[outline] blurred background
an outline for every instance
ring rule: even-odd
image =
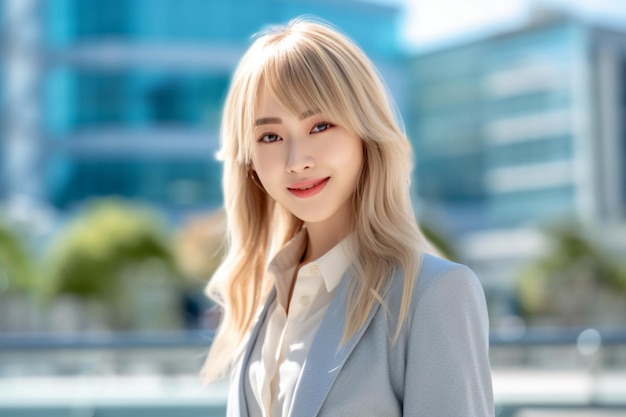
[[[416,154],[412,193],[420,222],[431,239],[452,259],[471,265],[481,280],[488,299],[491,323],[491,356],[497,411],[499,417],[626,416],[626,3],[622,0],[575,1],[487,0],[230,0],[0,0],[0,417],[223,416],[227,382],[203,386],[197,376],[219,317],[202,291],[222,256],[224,227],[221,193],[221,166],[215,158],[221,109],[231,74],[254,33],[271,23],[283,23],[300,14],[312,14],[333,23],[358,42],[377,65],[397,102]]]

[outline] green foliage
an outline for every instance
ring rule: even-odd
[[[557,315],[566,311],[573,317],[567,318],[571,321],[576,320],[575,314],[583,315],[590,312],[581,310],[603,307],[595,299],[599,293],[626,296],[626,271],[617,254],[594,238],[594,233],[574,223],[564,223],[544,230],[550,244],[549,249],[544,255],[531,261],[520,273],[516,288],[524,314],[528,317],[550,314]]]
[[[183,273],[189,287],[204,287],[216,270],[224,257],[226,244],[225,239],[226,219],[224,210],[220,209],[212,213],[188,219],[179,230],[176,241],[175,254],[178,266]]]
[[[177,277],[166,234],[157,217],[149,209],[116,199],[106,199],[91,202],[78,217],[64,229],[57,241],[53,243],[48,260],[50,290],[52,294],[71,294],[81,297],[113,297],[124,279],[140,279],[128,273],[131,269],[137,272],[137,266],[156,259],[167,271],[169,277]]]
[[[36,286],[36,280],[35,265],[22,240],[16,231],[8,225],[6,221],[0,219],[0,293],[4,290],[31,290]]]

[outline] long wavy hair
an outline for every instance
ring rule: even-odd
[[[386,287],[397,267],[402,271],[404,286],[396,339],[406,318],[422,252],[433,250],[420,231],[415,219],[410,198],[411,148],[405,134],[396,108],[380,76],[368,58],[353,42],[330,25],[309,19],[298,18],[283,26],[271,28],[260,34],[242,58],[234,74],[226,100],[222,119],[220,158],[224,163],[223,180],[224,202],[227,219],[227,250],[225,258],[207,287],[207,293],[222,306],[223,315],[203,370],[206,379],[211,380],[224,373],[233,363],[244,344],[248,334],[274,283],[273,277],[266,272],[267,262],[303,227],[303,222],[273,201],[258,183],[250,167],[253,150],[255,112],[261,91],[270,92],[286,108],[296,114],[313,109],[332,116],[335,122],[360,137],[363,143],[364,163],[352,200],[352,234],[356,249],[353,260],[344,341],[356,332],[366,319],[376,302],[382,302]]]

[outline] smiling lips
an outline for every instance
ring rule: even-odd
[[[321,178],[299,182],[291,184],[287,189],[293,194],[297,197],[304,198],[310,197],[317,194],[323,189],[330,179],[330,177],[324,177],[326,178]]]

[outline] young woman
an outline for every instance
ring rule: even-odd
[[[210,380],[229,370],[232,374],[227,416],[273,417],[328,416],[408,416],[451,417],[490,416],[494,414],[488,355],[488,321],[483,291],[475,275],[468,268],[436,257],[416,224],[409,193],[410,145],[400,127],[383,83],[368,58],[350,40],[328,25],[300,19],[260,35],[243,57],[233,77],[223,114],[221,138],[228,234],[228,254],[209,286],[209,293],[223,306],[223,317],[203,371]]]

